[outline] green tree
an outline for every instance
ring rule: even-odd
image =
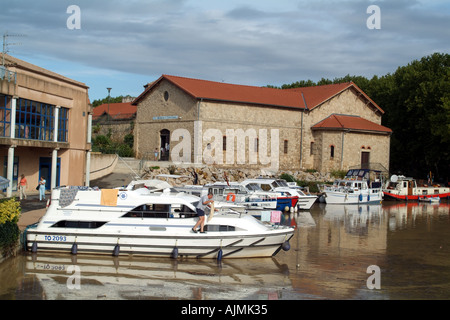
[[[386,125],[393,130],[391,145],[391,170],[396,171],[423,178],[431,171],[442,180],[448,179],[449,171],[448,163],[450,163],[448,143],[450,139],[450,55],[436,53],[412,62],[406,66],[398,68],[395,73],[384,78],[381,92],[385,113]]]
[[[310,80],[303,80],[281,86],[284,89],[353,81],[360,88],[385,111],[382,120],[382,124],[392,129],[390,157],[390,169],[392,173],[399,173],[424,179],[431,170],[438,180],[448,181],[450,174],[450,150],[449,146],[450,140],[450,54],[434,53],[419,60],[415,60],[405,66],[398,67],[393,74],[387,74],[381,77],[375,76],[370,80],[364,77],[347,75],[333,80],[323,79],[316,83]]]

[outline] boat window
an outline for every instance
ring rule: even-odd
[[[170,205],[168,204],[146,204],[136,207],[124,215],[121,217],[127,217],[148,218],[167,218],[170,212]]]
[[[261,186],[262,190],[267,191],[269,191],[273,188],[268,184],[261,184]]]
[[[281,187],[289,187],[289,186],[285,180],[276,180],[277,185]]]
[[[235,227],[234,226],[222,225],[210,225],[208,224],[204,226],[205,230],[205,231],[212,232],[220,232],[235,231]]]
[[[197,215],[197,213],[187,206],[181,204],[180,209],[175,209],[175,217],[183,218],[187,218],[196,217]],[[178,216],[176,215],[177,213],[178,215]]]
[[[61,220],[63,221],[59,221],[51,226],[53,228],[74,228],[91,229],[95,229],[100,227],[104,225],[106,222],[100,221],[79,221]]]
[[[254,183],[250,183],[246,185],[246,188],[251,191],[260,191],[262,190],[260,186],[258,184]]]

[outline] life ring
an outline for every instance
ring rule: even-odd
[[[233,202],[235,202],[236,198],[236,195],[233,193],[228,193],[226,199],[226,201],[230,201],[231,200]]]

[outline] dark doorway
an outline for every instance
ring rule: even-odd
[[[160,131],[160,160],[163,161],[167,161],[169,160],[170,152],[170,131],[166,129],[164,129]]]
[[[39,163],[39,180],[41,176],[42,178],[43,176],[46,181],[46,189],[49,190],[51,189],[51,174],[52,158],[48,157],[41,157]],[[57,169],[56,186],[60,186],[60,158],[58,158],[57,161]]]
[[[370,158],[370,152],[363,152],[365,151],[361,152],[361,168],[365,169],[369,169],[368,166],[369,166]]]

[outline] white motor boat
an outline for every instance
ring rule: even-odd
[[[381,171],[366,169],[352,169],[348,171],[343,179],[336,179],[332,185],[327,186],[323,186],[321,191],[324,193],[325,202],[328,204],[352,204],[375,203],[380,203],[383,199]],[[371,181],[370,176],[373,171],[375,176]]]
[[[317,200],[317,196],[313,195],[308,195],[298,188],[291,188],[285,180],[281,179],[261,178],[255,179],[248,179],[240,183],[247,188],[253,185],[258,185],[262,190],[270,192],[275,192],[277,195],[277,210],[284,211],[287,209],[304,209],[309,210],[315,202]]]
[[[203,186],[195,185],[187,185],[180,187],[174,187],[175,190],[198,196],[202,196],[212,192],[216,208],[223,207],[240,207],[248,212],[250,211],[269,210],[276,210],[277,204],[277,197],[276,193],[266,192],[260,189],[258,190],[253,189],[249,190],[238,183],[234,182],[227,183],[225,182],[214,182],[216,183],[207,184]]]
[[[200,258],[245,257],[266,257],[274,255],[281,249],[289,250],[289,240],[293,235],[295,229],[285,226],[265,224],[251,216],[230,210],[218,211],[205,225],[205,233],[193,233],[192,228],[197,221],[195,206],[200,198],[190,195],[169,192],[153,193],[144,188],[134,190],[120,189],[93,189],[85,187],[63,187],[52,190],[51,202],[45,214],[36,225],[29,226],[25,232],[26,248],[32,252],[49,251],[59,251],[76,253],[93,253],[118,255],[123,254],[162,256],[175,258],[179,256]]]

